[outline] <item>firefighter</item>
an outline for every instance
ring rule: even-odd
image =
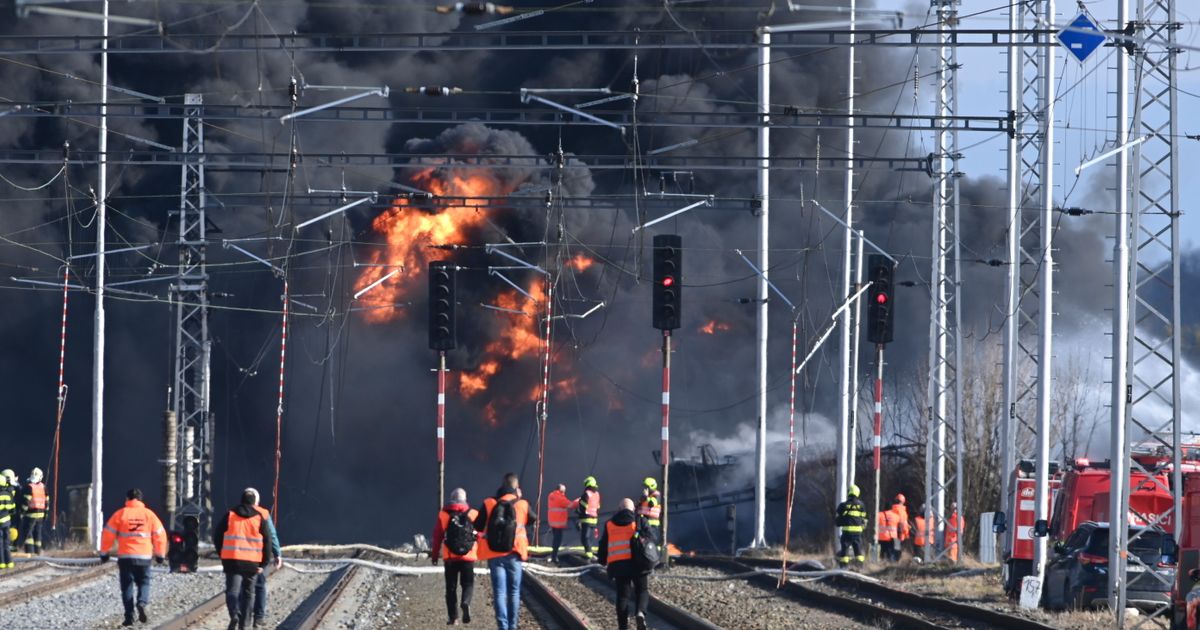
[[[20,492],[21,485],[15,472],[11,469],[4,469],[0,474],[6,481],[12,495],[14,505],[11,516],[11,522],[2,533],[4,539],[3,543],[12,553],[20,550],[21,517],[22,509]]]
[[[239,503],[223,515],[213,531],[213,544],[220,557],[226,578],[225,599],[230,618],[229,630],[240,630],[246,627],[247,620],[243,611],[253,610],[257,578],[272,561],[273,551],[269,542],[273,534],[271,522],[256,509],[257,493],[243,492]]]
[[[552,546],[551,561],[557,565],[559,561],[559,551],[561,546],[563,535],[568,524],[570,508],[572,503],[567,497],[565,485],[560,483],[550,494],[548,498],[548,522],[552,535]]]
[[[274,570],[279,570],[283,563],[282,552],[277,530],[268,510],[260,505],[260,493],[253,487],[245,488],[244,493],[254,494],[254,508],[264,519],[270,527],[270,544],[274,561]],[[270,568],[268,567],[257,575],[255,586],[255,596],[253,604],[253,627],[259,627],[265,624],[267,597],[267,581]],[[244,607],[241,611],[242,618],[246,618],[249,609]]]
[[[652,477],[646,477],[643,483],[642,498],[638,506],[637,514],[644,519],[647,527],[654,536],[656,541],[661,543],[661,495],[657,489],[657,481]]]
[[[35,467],[31,472],[26,485],[22,488],[23,517],[22,522],[24,530],[21,537],[25,552],[34,555],[40,555],[43,544],[43,533],[45,518],[49,509],[49,500],[43,481],[43,473],[41,469]]]
[[[837,559],[838,567],[845,568],[853,561],[861,568],[865,562],[864,548],[862,534],[867,522],[867,514],[865,506],[860,498],[860,488],[853,484],[849,487],[847,499],[838,505],[836,509],[836,524],[840,530],[840,547]],[[852,548],[854,555],[850,556]]]
[[[877,538],[880,548],[880,558],[892,562],[899,561],[898,543],[898,536],[899,528],[898,523],[899,515],[892,509],[879,511],[877,518]]]
[[[589,476],[583,480],[584,490],[582,495],[571,504],[576,510],[578,517],[578,524],[581,536],[581,544],[584,548],[585,556],[589,561],[594,561],[596,557],[593,551],[593,544],[598,534],[598,517],[601,505],[601,497],[595,477]]]
[[[924,549],[927,541],[931,539],[926,527],[925,506],[921,505],[918,512],[913,519],[915,525],[913,538],[914,546],[914,558],[918,563],[922,561],[924,553]]]
[[[447,625],[457,625],[460,607],[464,625],[471,622],[470,612],[474,583],[474,569],[477,558],[477,534],[473,524],[479,512],[469,508],[466,491],[459,487],[450,492],[449,502],[439,512],[433,535],[430,554],[432,563],[436,565],[440,556],[444,561],[445,593],[448,617]],[[458,598],[458,588],[461,584],[462,594],[461,603]]]
[[[958,542],[961,531],[961,526],[957,503],[951,501],[951,513],[948,519],[944,537],[947,556],[952,563],[958,563],[959,547]]]
[[[648,580],[651,570],[641,568],[634,558],[633,540],[638,534],[637,518],[634,513],[634,502],[627,497],[621,501],[619,510],[606,524],[598,546],[598,563],[607,566],[607,574],[614,580],[617,592],[616,605],[618,620],[618,630],[628,630],[628,607],[631,591],[634,599],[636,626],[638,630],[646,630],[646,611],[649,600]]]
[[[493,595],[493,605],[499,630],[516,630],[518,622],[523,564],[528,558],[528,536],[525,528],[536,523],[536,516],[531,513],[528,502],[522,498],[517,475],[511,472],[506,474],[495,496],[486,498],[474,522],[475,529],[485,534],[480,538],[477,553],[479,559],[488,561]],[[512,525],[507,520],[510,516]]]
[[[135,607],[135,586],[136,590],[136,609],[139,622],[147,624],[148,618],[146,610],[149,602],[151,580],[150,559],[161,565],[165,561],[167,550],[167,539],[166,532],[159,517],[143,503],[141,489],[134,488],[127,492],[125,505],[111,516],[103,530],[99,554],[102,563],[109,561],[109,551],[115,542],[117,546],[119,577],[124,613],[123,626],[132,626]]]
[[[12,518],[16,511],[16,505],[14,498],[15,488],[9,485],[7,477],[0,474],[0,531],[3,535],[4,540],[0,541],[0,570],[11,569],[13,565],[10,547],[10,532],[12,525]]]

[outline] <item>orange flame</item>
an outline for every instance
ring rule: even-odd
[[[573,257],[566,261],[567,265],[579,272],[585,271],[595,263],[594,259],[582,253],[578,253]]]
[[[727,323],[714,320],[711,320],[699,328],[699,332],[705,334],[712,335],[719,331],[723,332],[731,330],[731,325]]]
[[[409,199],[397,198],[391,207],[373,219],[372,229],[386,238],[386,247],[371,252],[366,267],[355,283],[355,293],[395,271],[397,272],[363,295],[359,300],[362,306],[368,309],[363,311],[364,319],[371,323],[384,323],[404,317],[405,310],[396,307],[421,286],[418,280],[424,276],[426,264],[434,257],[430,245],[453,245],[465,243],[469,231],[485,222],[486,217],[480,207],[485,201],[474,197],[504,196],[511,192],[511,188],[499,182],[485,170],[471,171],[459,170],[446,176],[435,175],[433,167],[422,171],[412,178],[413,184],[440,197],[468,197],[431,212],[412,206]]]

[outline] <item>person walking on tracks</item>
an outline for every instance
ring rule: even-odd
[[[268,543],[273,534],[273,529],[269,520],[255,509],[256,494],[243,491],[240,502],[221,517],[213,532],[213,543],[221,559],[226,579],[225,597],[230,619],[229,630],[245,629],[247,620],[243,612],[253,609],[257,577],[272,560],[272,548]]]
[[[470,608],[474,587],[474,570],[477,557],[477,533],[473,524],[479,512],[469,508],[466,491],[460,487],[451,491],[448,503],[440,510],[433,534],[430,554],[432,563],[436,566],[439,556],[444,560],[445,592],[448,618],[447,625],[457,625],[460,607],[464,625],[471,622]],[[462,592],[461,604],[458,597],[459,584]]]
[[[635,605],[635,621],[638,630],[646,630],[646,611],[649,600],[649,588],[648,579],[653,567],[641,562],[637,550],[640,535],[651,539],[655,534],[645,521],[634,514],[634,502],[626,497],[621,501],[619,510],[605,525],[598,547],[598,563],[607,566],[608,575],[614,580],[617,592],[616,603],[619,630],[627,630],[629,626],[629,602],[631,591]]]
[[[264,519],[270,527],[270,544],[272,555],[274,559],[273,566],[275,571],[281,569],[283,561],[282,552],[277,530],[268,510],[261,506],[260,494],[254,487],[244,489],[244,493],[250,493],[254,495],[254,508]],[[253,604],[253,621],[255,628],[265,624],[267,598],[267,584],[270,568],[268,567],[258,574],[255,583],[255,596]],[[241,614],[244,618],[249,611],[244,604]]]
[[[527,526],[535,524],[536,518],[530,511],[528,502],[522,498],[517,476],[513,473],[507,473],[495,496],[485,499],[474,522],[475,529],[483,534],[479,541],[477,554],[479,559],[487,560],[490,574],[496,621],[499,630],[516,630],[518,622],[523,564],[528,558],[528,543]]]
[[[840,544],[837,560],[839,568],[847,568],[853,560],[860,569],[865,564],[864,542],[862,538],[863,532],[868,522],[866,508],[860,498],[860,488],[853,484],[849,487],[847,499],[838,505],[836,509],[836,524],[840,530],[839,540]]]
[[[150,560],[162,565],[167,553],[167,540],[166,531],[159,517],[142,502],[143,495],[140,489],[134,488],[127,492],[125,505],[111,516],[103,530],[99,552],[101,563],[109,561],[109,549],[117,543],[119,577],[124,613],[123,626],[133,626],[136,586],[136,610],[139,622],[148,623],[147,607],[149,603],[151,581]]]
[[[551,492],[548,498],[548,522],[552,535],[552,544],[551,561],[557,565],[559,561],[559,551],[561,547],[563,535],[568,525],[571,502],[567,497],[565,484],[559,483],[555,490]]]
[[[10,537],[9,533],[12,527],[12,518],[16,511],[15,494],[16,489],[10,486],[6,477],[0,474],[0,531],[3,535],[3,539],[0,543],[0,570],[12,569],[13,565],[10,547]]]

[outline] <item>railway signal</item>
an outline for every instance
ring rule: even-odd
[[[656,235],[653,240],[653,298],[652,303],[654,328],[665,331],[673,330],[680,327],[681,317],[681,294],[682,284],[681,277],[682,263],[681,258],[682,254],[681,239],[680,235]]]
[[[456,346],[455,311],[455,293],[454,266],[446,261],[437,261],[429,263],[429,346],[431,350],[444,351],[453,350]]]
[[[869,342],[882,345],[893,341],[894,320],[893,315],[893,273],[894,269],[890,260],[882,255],[871,255],[868,260],[869,273],[868,278],[871,283],[868,293],[867,333]]]

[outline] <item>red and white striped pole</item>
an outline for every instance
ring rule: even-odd
[[[281,337],[277,407],[275,451],[272,518],[276,525],[278,524],[279,504],[279,483],[281,467],[281,450],[282,418],[284,406],[284,384],[290,298],[288,281],[285,279],[283,283],[281,328]]]
[[[662,418],[661,435],[662,493],[660,518],[661,524],[661,542],[663,549],[665,566],[670,567],[670,556],[668,544],[669,468],[671,459],[670,454],[669,426],[670,422],[670,381],[671,349],[670,344],[671,334],[669,329],[663,331],[663,339],[662,350],[663,358],[662,381]]]
[[[445,503],[444,483],[445,473],[445,414],[446,392],[446,351],[439,351],[439,361],[437,381],[437,425],[436,429],[437,451],[439,496],[439,510]]]
[[[54,438],[53,472],[54,486],[51,498],[51,530],[56,530],[59,467],[59,456],[61,429],[67,391],[65,384],[65,350],[67,331],[68,297],[69,281],[69,267],[64,266],[63,302],[60,337],[60,351],[57,390],[56,424]]]
[[[552,311],[554,282],[547,277],[546,305],[543,335],[542,378],[542,392],[540,404],[536,419],[539,427],[538,474],[537,497],[535,503],[536,514],[540,515],[544,488],[544,455],[548,414],[548,400],[550,392],[550,376],[552,320]],[[540,546],[540,525],[534,528],[535,546]]]
[[[875,481],[875,508],[874,513],[875,517],[872,523],[872,529],[877,528],[878,518],[880,510],[881,446],[882,422],[883,363],[884,353],[884,344],[877,344],[876,369],[876,377],[874,394],[873,464]]]
[[[795,492],[796,466],[797,456],[795,434],[795,414],[797,367],[797,349],[798,323],[794,318],[792,329],[792,343],[789,408],[789,447],[786,510],[783,556],[779,583],[779,588],[787,583],[788,552],[790,541],[790,533]]]

